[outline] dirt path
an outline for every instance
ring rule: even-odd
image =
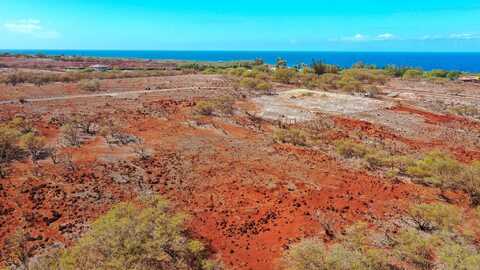
[[[39,102],[54,101],[63,100],[67,100],[87,98],[102,97],[117,97],[126,95],[139,94],[146,94],[166,92],[174,91],[193,90],[204,90],[206,89],[211,90],[226,89],[230,89],[230,87],[187,87],[183,88],[172,88],[168,89],[148,90],[129,91],[115,92],[107,92],[92,94],[73,95],[63,96],[58,96],[39,98],[27,98],[22,100],[25,102],[30,102],[28,103]],[[20,100],[3,100],[5,101],[0,101],[0,105],[5,104],[9,104],[18,103]]]

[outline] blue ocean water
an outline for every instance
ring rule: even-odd
[[[117,58],[130,58],[160,60],[183,60],[216,61],[253,60],[257,58],[261,58],[267,63],[273,64],[279,56],[284,58],[290,66],[302,63],[310,64],[313,59],[320,60],[332,64],[336,64],[343,67],[348,67],[359,61],[370,64],[374,64],[380,67],[390,64],[400,66],[417,67],[427,70],[438,69],[455,70],[473,72],[480,72],[480,52],[465,53],[431,52],[319,52],[307,51],[303,52],[299,51],[125,51],[103,50],[0,50],[0,52],[6,52],[32,54],[42,53],[49,55],[83,56]]]

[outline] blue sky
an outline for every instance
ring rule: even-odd
[[[104,49],[143,50],[309,50],[332,51],[480,51],[480,0],[458,0],[454,1],[438,0],[381,0],[360,0],[326,1],[322,0],[286,1],[257,0],[231,1],[184,1],[84,0],[0,0],[0,49]]]

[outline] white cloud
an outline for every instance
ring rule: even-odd
[[[396,39],[396,36],[390,33],[383,33],[385,34],[381,34],[376,36],[376,40],[380,40],[383,41]]]
[[[463,33],[441,34],[432,34],[421,36],[413,37],[415,36],[405,37],[400,37],[394,34],[388,32],[383,34],[373,35],[369,36],[369,35],[360,34],[360,33],[353,36],[349,36],[340,38],[333,39],[329,39],[329,41],[334,42],[375,42],[398,41],[425,41],[448,40],[457,40],[461,41],[474,40],[480,40],[480,33]]]
[[[472,39],[479,38],[479,36],[477,36],[471,33],[454,33],[456,34],[452,34],[448,37],[451,39],[457,39],[468,40]]]
[[[11,22],[4,23],[4,27],[7,31],[20,34],[29,35],[38,38],[57,38],[59,35],[59,33],[53,30],[45,29],[39,20],[33,19],[22,19],[24,20],[19,20]]]
[[[345,37],[338,39],[332,39],[329,41],[338,41],[357,42],[377,41],[385,41],[397,39],[397,37],[393,34],[389,33],[385,33],[374,36],[370,36],[358,33],[358,34],[349,37]]]
[[[353,36],[347,37],[345,37],[341,38],[340,41],[354,41],[358,42],[360,41],[364,41],[368,39],[367,36],[366,36],[362,34],[359,33]],[[334,41],[336,40],[331,40]]]
[[[417,39],[425,41],[434,40],[467,40],[480,39],[480,34],[466,33],[452,33],[454,34],[444,35],[426,35]]]
[[[367,39],[367,37],[362,34],[357,34],[351,38],[352,40],[357,41],[362,41]]]

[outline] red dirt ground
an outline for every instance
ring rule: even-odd
[[[139,160],[130,145],[118,146],[108,145],[102,136],[87,136],[84,144],[78,148],[65,148],[60,152],[71,153],[75,167],[73,171],[48,159],[40,161],[37,170],[29,160],[16,162],[12,167],[9,178],[0,180],[0,261],[4,261],[6,254],[2,244],[21,226],[31,234],[30,244],[39,252],[58,242],[70,245],[88,229],[88,224],[118,202],[133,200],[146,192],[156,192],[169,199],[175,208],[190,214],[189,228],[195,236],[202,238],[229,269],[252,270],[273,270],[279,267],[282,252],[291,244],[305,237],[317,235],[329,242],[353,222],[364,221],[374,225],[399,219],[412,203],[438,201],[441,195],[466,208],[470,200],[465,194],[453,191],[443,192],[437,189],[407,182],[387,180],[361,169],[353,169],[344,161],[312,148],[273,143],[272,136],[273,124],[262,121],[260,129],[242,112],[226,117],[193,115],[192,108],[199,98],[222,95],[226,92],[204,92],[199,91],[127,98],[105,98],[25,104],[1,105],[0,120],[5,121],[15,115],[24,115],[33,120],[36,128],[52,144],[56,144],[60,134],[58,126],[50,121],[55,114],[91,113],[99,120],[114,119],[119,121],[124,132],[143,138],[146,146],[154,155],[148,160]],[[472,149],[440,139],[427,140],[404,137],[383,126],[345,117],[333,117],[336,129],[328,140],[344,138],[353,130],[367,139],[387,140],[406,145],[413,152],[422,153],[438,147],[451,151],[461,160],[467,162],[480,158],[480,149]],[[393,108],[393,112],[408,113],[423,118],[427,123],[441,127],[453,127],[457,124],[475,130],[480,130],[478,124],[459,117],[435,114],[411,107],[399,106]],[[197,76],[194,85],[224,84],[215,77]],[[155,78],[134,82],[133,88],[140,88],[165,81]],[[253,108],[247,98],[236,103],[237,108]],[[113,87],[122,85],[121,79],[104,82]],[[182,78],[175,77],[174,85],[183,85]],[[334,228],[335,236],[325,229],[329,226]],[[52,94],[62,88],[53,86]]]
[[[108,147],[100,137],[90,139],[86,144],[72,152],[78,168],[73,174],[46,161],[41,162],[42,177],[31,176],[29,161],[15,164],[15,176],[1,182],[0,240],[4,240],[21,222],[21,216],[25,219],[24,225],[35,239],[32,243],[39,248],[58,241],[69,244],[80,233],[85,231],[88,223],[106,211],[114,203],[135,198],[141,187],[159,192],[192,216],[189,227],[209,244],[225,264],[235,269],[276,269],[281,254],[288,245],[307,236],[322,235],[329,240],[321,223],[328,222],[339,231],[354,222],[362,220],[372,223],[396,219],[412,201],[435,200],[439,191],[407,183],[392,183],[360,171],[352,171],[337,161],[320,152],[286,145],[272,145],[263,133],[216,118],[196,119],[204,128],[186,125],[190,118],[189,111],[193,103],[165,100],[143,103],[143,107],[165,108],[168,116],[164,119],[143,115],[127,110],[116,116],[130,124],[125,130],[142,137],[155,152],[153,161],[137,162],[128,147]],[[144,171],[138,182],[118,183],[112,180],[112,172],[130,173],[140,170]],[[366,135],[395,139],[400,138],[358,121]],[[44,136],[57,137],[57,129],[47,128],[45,122],[37,122]],[[105,157],[123,157],[132,161],[105,162]],[[352,125],[345,119],[337,119],[339,124]],[[240,117],[235,121],[245,123],[246,119]]]

